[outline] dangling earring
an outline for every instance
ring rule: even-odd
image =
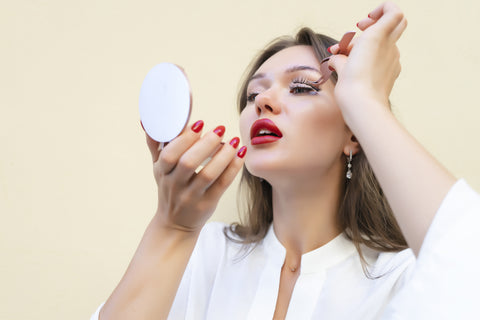
[[[349,155],[347,167],[346,178],[350,180],[352,177],[352,172],[351,170],[352,166],[351,161],[352,163],[352,150],[350,150],[350,155]]]

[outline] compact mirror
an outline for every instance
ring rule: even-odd
[[[176,65],[171,63],[161,63],[152,68],[148,73],[144,80],[140,91],[139,104],[140,119],[147,134],[153,139],[161,143],[165,143],[170,141],[180,134],[187,124],[190,116],[192,101],[190,88],[188,80],[182,69]]]

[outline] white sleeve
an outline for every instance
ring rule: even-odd
[[[90,320],[99,320],[99,314],[101,309],[105,303],[104,301],[97,309],[95,313],[91,316]]]
[[[428,231],[418,257],[412,276],[388,306],[382,319],[469,319],[478,313],[478,291],[480,287],[480,241],[478,229],[480,225],[480,196],[463,180],[459,180],[451,189],[443,201]]]

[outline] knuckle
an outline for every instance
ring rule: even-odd
[[[397,22],[399,23],[403,20],[404,16],[403,12],[402,12],[399,10],[395,10],[392,14],[393,19]]]
[[[222,188],[222,190],[227,188],[230,184],[228,180],[224,177],[223,177],[217,181],[217,185],[221,190]]]
[[[216,185],[222,190],[224,190],[228,188],[232,181],[232,177],[231,179],[232,173],[230,172],[226,172],[217,180]]]
[[[176,162],[176,160],[174,156],[167,152],[161,152],[159,156],[160,163],[161,163],[168,166],[174,166]]]
[[[215,180],[215,176],[212,172],[205,169],[204,169],[200,171],[197,176],[203,183],[210,183]]]
[[[397,46],[394,51],[394,54],[396,60],[397,58],[397,61],[400,57],[400,52]]]
[[[196,169],[196,165],[194,161],[189,157],[183,157],[179,160],[178,164],[181,168],[188,171],[192,171]]]

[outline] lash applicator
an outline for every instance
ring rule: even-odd
[[[320,66],[321,78],[315,82],[314,83],[318,85],[320,85],[326,82],[330,77],[332,73],[332,71],[330,70],[327,62],[330,60],[331,56],[325,58],[321,61]],[[339,45],[339,49],[337,54],[341,54],[348,55],[348,47],[354,36],[356,32],[352,31],[349,31],[344,34],[338,44]]]

